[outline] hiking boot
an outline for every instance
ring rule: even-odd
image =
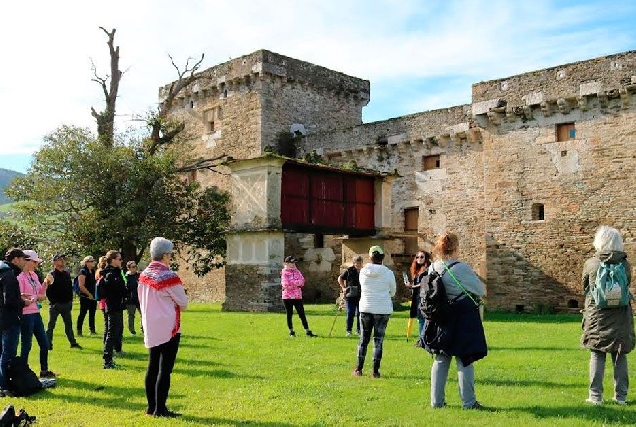
[[[296,336],[295,331],[291,330],[289,333],[289,336],[293,338]]]
[[[83,335],[82,331],[80,330],[79,329],[76,333],[76,334],[78,337],[82,337]]]
[[[71,343],[70,348],[84,349],[83,348],[79,343],[76,342],[72,344]]]
[[[103,366],[103,369],[116,369],[119,367],[112,361],[108,362],[105,362]]]
[[[45,370],[40,372],[40,378],[56,378],[57,375],[53,372],[49,370]]]
[[[359,377],[363,375],[363,373],[361,369],[356,368],[356,370],[355,368],[352,374],[354,376]]]
[[[463,408],[465,409],[470,410],[483,410],[486,408],[477,401],[475,401],[471,406],[467,407]]]
[[[130,332],[132,335],[136,335],[136,331],[135,330],[131,330]]]
[[[306,332],[306,336],[311,337],[317,337],[317,335],[313,334],[314,333],[310,330],[307,330]]]
[[[380,371],[374,371],[373,374],[373,378],[380,378],[381,376],[379,372]]]
[[[174,418],[182,416],[182,414],[168,410],[162,412],[156,413],[152,416],[157,417],[159,417]]]

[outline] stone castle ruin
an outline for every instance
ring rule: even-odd
[[[196,298],[224,301],[224,309],[262,311],[281,310],[279,273],[284,255],[295,254],[307,279],[306,300],[332,302],[338,293],[336,278],[355,253],[364,254],[372,241],[384,245],[389,255],[387,261],[400,277],[418,248],[430,249],[436,236],[447,229],[459,233],[461,258],[471,264],[488,286],[487,308],[510,311],[576,311],[583,305],[580,275],[584,261],[593,254],[592,239],[597,226],[606,223],[622,231],[629,260],[635,256],[636,203],[631,196],[636,187],[636,50],[472,85],[472,103],[363,124],[362,109],[370,100],[370,82],[262,49],[201,72],[201,79],[181,92],[171,114],[186,123],[196,151],[206,158],[226,154],[237,160],[219,174],[202,171],[188,176],[205,186],[214,185],[232,192],[232,229],[228,236],[227,266],[199,280],[182,271]],[[311,152],[329,167],[311,166],[307,180],[338,179],[337,169],[375,171],[372,175],[341,178],[374,180],[369,215],[374,232],[356,235],[337,227],[289,227],[285,219],[290,190],[289,169],[304,175],[303,163],[265,156],[266,148],[276,144],[283,133],[293,135],[299,157]]]

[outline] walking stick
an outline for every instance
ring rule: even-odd
[[[408,343],[410,336],[410,335],[412,328],[413,322],[413,318],[409,318],[408,320],[406,332],[406,340]]]
[[[344,295],[341,293],[339,297],[337,298],[336,303],[336,313],[333,320],[330,331],[328,335],[329,339],[332,335],[332,334],[338,315],[338,314],[343,308],[344,299]]]

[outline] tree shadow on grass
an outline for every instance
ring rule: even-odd
[[[520,313],[510,313],[486,312],[484,319],[484,323],[550,323],[554,324],[563,323],[581,323],[582,314],[542,314]]]
[[[556,420],[580,420],[582,425],[615,423],[618,424],[634,424],[634,417],[633,410],[619,407],[620,406],[611,404],[599,406],[588,405],[582,402],[581,404],[572,406],[548,407],[535,406],[506,408],[506,410],[524,412],[530,414],[538,419],[546,419],[553,418]]]
[[[478,381],[481,384],[485,386],[494,386],[517,387],[536,387],[556,389],[571,388],[582,388],[581,384],[569,384],[561,382],[554,382],[542,380],[533,380],[509,378],[507,379],[492,379],[480,377]]]
[[[245,420],[229,419],[214,417],[201,417],[184,414],[183,416],[178,419],[189,422],[195,425],[238,425],[258,427],[285,427],[312,426],[310,425],[302,424],[282,423],[278,421],[276,422],[265,422]]]
[[[488,346],[489,353],[491,351],[547,351],[570,352],[581,352],[582,349],[579,347],[566,348],[562,347],[541,347],[537,346],[519,347],[492,346]]]

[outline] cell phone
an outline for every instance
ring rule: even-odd
[[[402,273],[404,284],[409,284],[410,282],[408,275],[404,270]]]

